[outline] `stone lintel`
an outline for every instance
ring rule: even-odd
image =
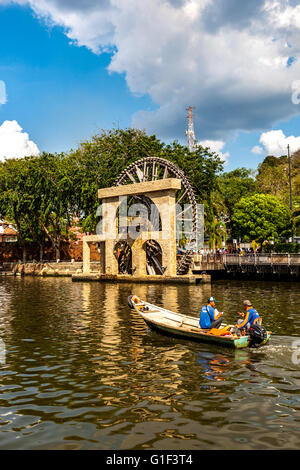
[[[94,242],[100,242],[105,241],[107,237],[104,236],[106,235],[100,234],[98,235],[87,235],[83,236],[83,242],[91,243]]]
[[[165,241],[168,242],[170,241],[169,233],[165,233],[161,231],[143,231],[136,234],[136,238],[132,239],[128,233],[125,237],[120,234],[116,234],[116,238],[113,238],[114,243],[124,240],[131,243],[138,239],[147,240]],[[111,239],[107,234],[101,234],[97,235],[87,235],[83,237],[83,242],[92,243],[99,242],[97,243],[104,242]],[[173,242],[173,237],[172,240]]]
[[[150,193],[158,191],[177,190],[181,189],[181,180],[176,178],[165,178],[167,179],[157,180],[146,182],[136,183],[125,185],[116,186],[108,188],[103,188],[98,190],[98,199],[104,199],[122,196],[143,194]]]

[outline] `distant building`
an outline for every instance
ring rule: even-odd
[[[10,224],[4,221],[0,220],[0,243],[9,242],[13,242],[13,243],[17,242],[18,238],[18,233],[16,229]]]
[[[80,218],[76,216],[75,216],[72,221],[71,226],[69,230],[72,234],[72,239],[77,243],[82,241],[84,236],[88,234],[82,232],[82,230],[80,226]]]

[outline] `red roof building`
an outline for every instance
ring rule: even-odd
[[[0,220],[0,243],[9,242],[17,242],[18,237],[18,233],[16,229],[10,224],[4,221]]]

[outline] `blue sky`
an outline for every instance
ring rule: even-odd
[[[300,68],[297,58],[300,33],[300,11],[296,2],[282,2],[281,10],[276,9],[279,2],[273,2],[274,9],[261,10],[262,2],[253,1],[252,6],[236,8],[236,0],[225,2],[218,0],[147,0],[147,8],[136,0],[127,3],[123,0],[73,0],[49,0],[46,4],[41,0],[0,0],[0,147],[0,156],[20,156],[33,149],[54,152],[68,151],[104,128],[137,126],[155,134],[164,141],[178,140],[185,144],[186,106],[195,105],[195,134],[199,142],[209,142],[212,149],[222,152],[227,161],[226,171],[241,166],[255,168],[268,153],[281,155],[289,142],[293,150],[300,148],[299,125],[300,104],[291,103],[292,86],[300,77]],[[260,21],[266,22],[266,31],[262,32]],[[268,28],[268,20],[273,26],[278,21],[278,27]],[[2,97],[5,88],[6,99]]]
[[[34,16],[28,7],[14,6],[6,7],[0,6],[0,79],[6,83],[7,103],[0,107],[0,123],[6,120],[17,120],[38,146],[41,151],[59,152],[68,150],[77,146],[79,142],[89,138],[101,128],[122,127],[130,126],[132,114],[142,108],[154,108],[148,96],[137,98],[129,90],[123,76],[115,73],[109,74],[107,70],[111,54],[96,55],[85,47],[80,47],[70,44],[61,27],[47,27],[43,21]]]

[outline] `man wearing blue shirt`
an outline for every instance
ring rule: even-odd
[[[246,332],[247,334],[253,325],[257,324],[261,325],[261,318],[260,316],[249,300],[244,300],[243,302],[245,313],[238,312],[239,315],[242,316],[243,320],[239,320],[235,326],[239,331],[239,334],[243,328]]]
[[[216,301],[213,297],[209,297],[207,305],[203,306],[201,310],[199,324],[202,329],[206,329],[217,328],[221,325],[223,312],[219,313],[217,309],[215,307]]]

